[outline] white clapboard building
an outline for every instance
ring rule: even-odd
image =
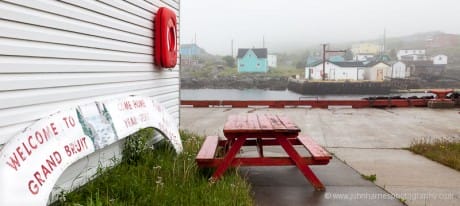
[[[0,4],[0,150],[10,139],[36,121],[58,111],[79,105],[112,98],[123,97],[130,95],[140,95],[152,97],[160,102],[174,118],[179,119],[179,65],[172,69],[163,69],[153,65],[153,20],[159,7],[169,7],[179,16],[179,0],[128,0],[124,1],[112,0],[2,0]],[[94,153],[70,166],[59,179],[53,190],[74,188],[86,182],[96,171],[98,166],[113,164],[110,159],[120,155],[123,143],[119,141]]]
[[[364,80],[365,66],[363,62],[356,61],[338,62],[326,61],[324,68],[324,74],[323,71],[323,65],[322,61],[318,60],[307,65],[305,69],[305,79],[312,80],[322,80],[324,75],[326,80],[340,81],[347,80]]]
[[[391,69],[391,71],[390,69],[388,74],[387,72],[387,76],[391,78],[401,78],[399,79],[408,78],[410,77],[410,68],[407,67],[405,63],[401,61],[396,61],[398,62],[393,63]]]

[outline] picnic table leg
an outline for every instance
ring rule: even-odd
[[[218,180],[224,173],[230,165],[236,155],[239,151],[240,149],[243,145],[246,139],[247,138],[241,137],[239,137],[231,146],[230,144],[230,149],[226,154],[224,158],[215,171],[210,179],[211,182],[214,182]]]
[[[263,150],[263,142],[261,138],[258,138],[256,139],[258,152],[259,153],[259,157],[264,157]]]
[[[295,163],[296,165],[302,173],[309,181],[315,188],[316,190],[320,191],[324,191],[325,189],[324,185],[321,182],[316,176],[313,172],[308,166],[307,164],[297,152],[290,142],[285,138],[277,138],[278,141],[283,148],[289,156]]]
[[[227,153],[233,144],[235,140],[233,139],[228,139],[226,142],[225,146],[224,147],[224,151],[223,151],[225,155]]]

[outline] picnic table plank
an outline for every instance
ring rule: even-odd
[[[224,126],[224,128],[232,129],[236,128],[236,124],[238,119],[237,116],[238,115],[231,115],[229,116],[228,116],[227,120]]]
[[[260,130],[260,125],[258,120],[258,116],[255,114],[248,114],[248,128],[249,128],[255,131]],[[256,140],[257,144],[257,150],[260,158],[264,156],[263,152],[263,148],[262,139],[259,137],[258,136]]]
[[[269,119],[273,129],[277,131],[281,131],[286,130],[286,128],[282,123],[277,116],[277,115],[270,114],[266,114],[267,118]]]
[[[259,130],[260,128],[260,127],[257,115],[255,114],[249,114],[248,117],[248,128],[256,130]]]
[[[271,123],[269,119],[266,115],[260,115],[256,116],[258,117],[259,124],[261,129],[264,130],[272,130],[273,128]]]
[[[307,136],[303,135],[299,135],[297,138],[306,148],[315,160],[324,160],[328,161],[328,160],[332,159],[332,156],[323,148],[314,141],[314,140]]]
[[[290,119],[283,115],[278,115],[278,117],[283,124],[284,124],[286,128],[290,130],[293,129],[291,130],[296,130],[296,129],[300,130],[297,126],[297,125],[293,123]]]
[[[239,120],[238,120],[241,124],[241,128],[239,129],[243,129],[246,130],[251,129],[248,126],[248,116],[246,115],[239,115],[238,118],[239,116]]]
[[[292,134],[300,132],[300,129],[286,117],[281,115],[267,114],[249,114],[247,115],[230,115],[224,127],[224,134],[246,133],[249,134],[259,134],[264,133],[268,134],[273,133],[292,133]]]
[[[207,136],[203,144],[196,157],[196,158],[198,161],[202,160],[206,160],[213,159],[215,155],[218,144],[219,139],[218,136]]]

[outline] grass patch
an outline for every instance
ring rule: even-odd
[[[377,178],[376,175],[377,174],[366,175],[362,174],[361,177],[366,180],[373,182],[375,182]]]
[[[431,140],[427,138],[423,138],[425,139],[417,140],[413,141],[409,149],[409,150],[413,152],[424,156],[432,160],[440,163],[457,170],[460,171],[460,141],[458,140],[444,138],[440,139]]]
[[[55,205],[253,205],[249,184],[239,175],[235,169],[228,171],[221,180],[214,184],[209,183],[210,170],[200,170],[197,166],[194,159],[202,143],[202,139],[192,134],[181,132],[184,145],[184,152],[178,155],[170,145],[164,142],[155,145],[155,150],[144,146],[144,135],[151,134],[144,130],[137,134],[137,138],[141,137],[141,142],[135,141],[131,138],[127,140],[131,152],[136,154],[127,156],[115,167],[100,172],[98,177],[75,191],[64,195],[66,200]]]
[[[278,66],[280,67],[270,69],[268,73],[269,76],[276,77],[281,77],[279,76],[285,77],[289,77],[293,76],[298,75],[301,77],[299,78],[304,78],[305,76],[304,72],[305,73],[304,69],[298,69],[294,67],[282,66]]]

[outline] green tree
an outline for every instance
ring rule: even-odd
[[[235,65],[235,59],[231,56],[224,56],[223,58],[224,62],[225,60],[226,66],[231,67],[233,68]]]
[[[296,67],[297,69],[301,69],[306,67],[306,60],[302,60],[300,61],[299,61],[296,63]]]

